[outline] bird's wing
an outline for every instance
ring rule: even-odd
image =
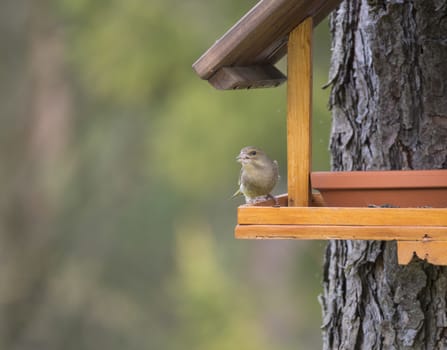
[[[242,175],[242,169],[241,167],[240,175],[238,181],[238,185],[239,187],[238,190],[232,195],[232,199],[233,198],[239,195],[243,195],[243,194],[240,190],[241,181]]]
[[[277,178],[278,181],[280,179],[279,170],[278,162],[275,159],[273,162],[274,165]]]

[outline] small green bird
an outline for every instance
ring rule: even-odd
[[[251,204],[271,198],[275,200],[275,204],[277,204],[276,198],[270,194],[279,179],[278,164],[276,160],[272,161],[261,149],[253,146],[247,146],[241,150],[239,155],[236,158],[238,162],[242,164],[239,181],[239,188],[233,196],[244,195],[247,204]]]

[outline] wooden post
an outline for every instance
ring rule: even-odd
[[[311,152],[311,125],[312,103],[312,46],[313,24],[312,17],[308,17],[296,28],[289,34],[288,45],[287,70],[288,74],[287,91],[288,108],[287,115],[287,151],[288,173],[288,206],[309,206],[310,190]]]
[[[435,265],[447,265],[447,241],[435,241],[424,240],[420,241],[397,241],[398,255],[398,263],[402,265],[406,265],[410,263],[414,255],[417,255],[420,259],[424,259],[428,262]]]

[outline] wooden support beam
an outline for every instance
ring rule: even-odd
[[[447,227],[447,208],[355,208],[333,207],[266,207],[240,206],[238,209],[238,224],[247,225],[323,225],[328,226],[332,225],[355,226],[383,226],[395,225],[398,227],[407,226],[443,226]]]
[[[426,260],[430,263],[436,265],[447,265],[447,241],[430,241],[424,240],[420,241],[397,241],[398,255],[398,264],[405,265],[409,263],[415,255],[421,259]]]
[[[399,264],[408,264],[415,255],[435,265],[447,265],[447,208],[372,208],[322,207],[324,204],[318,194],[312,194],[312,202],[315,207],[294,207],[242,206],[238,207],[238,224],[235,229],[235,237],[239,239],[290,239],[313,240],[383,240],[387,241],[396,240],[398,244],[397,251]],[[282,206],[286,203],[287,195],[280,195],[279,200]],[[263,205],[274,205],[270,202],[259,203]]]
[[[231,67],[224,67],[220,69],[209,79],[209,83],[217,89],[223,90],[242,89],[256,88],[275,87],[281,84],[287,80],[286,76],[273,65],[253,65],[255,66]]]
[[[443,242],[447,242],[447,226],[390,226],[386,225],[378,226],[365,226],[355,225],[351,226],[337,225],[237,225],[235,229],[235,237],[239,239],[289,239],[312,240],[384,240],[388,241],[392,240],[405,241],[433,241],[433,246]],[[444,243],[439,250],[446,256],[447,247]],[[407,255],[402,255],[401,260],[405,261]]]
[[[287,71],[288,71],[287,98],[288,103],[287,114],[287,152],[288,174],[288,203],[289,207],[298,206],[308,206],[310,197],[311,144],[311,125],[312,103],[312,47],[313,21],[311,17],[307,17],[296,29],[289,33],[288,46]]]

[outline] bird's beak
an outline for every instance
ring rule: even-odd
[[[236,158],[237,162],[242,163],[243,160],[247,158],[245,154],[241,152]]]

